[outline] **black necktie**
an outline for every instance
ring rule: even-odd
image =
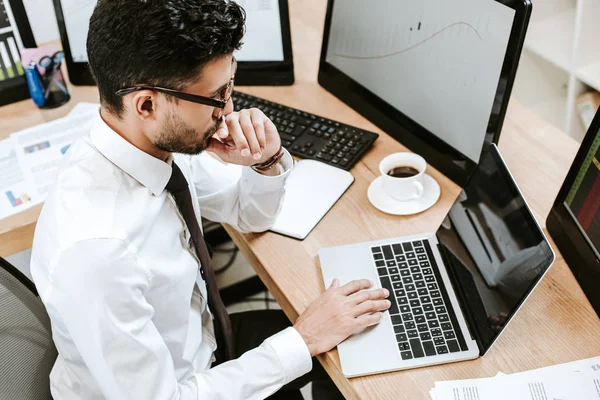
[[[191,237],[196,249],[196,253],[200,261],[200,269],[201,275],[207,286],[208,297],[207,302],[214,318],[215,335],[217,343],[217,348],[216,355],[218,364],[224,362],[233,358],[233,348],[232,331],[230,319],[222,300],[216,283],[216,279],[212,262],[209,252],[193,208],[191,195],[189,190],[188,183],[179,167],[173,161],[172,166],[172,174],[166,188],[173,196],[191,234]]]

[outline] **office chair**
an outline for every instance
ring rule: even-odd
[[[51,336],[50,320],[33,284],[30,280],[12,265],[0,257],[0,372],[0,399],[39,400],[51,399],[49,379],[50,372],[57,357],[57,352]]]
[[[267,288],[257,275],[243,280],[224,288],[220,288],[220,294],[225,306],[229,306],[235,303],[241,302],[248,297],[258,294],[267,290]],[[203,230],[205,239],[210,253],[213,255],[213,249],[225,243],[232,242],[231,238],[222,226],[223,225],[203,220]],[[217,275],[232,265],[224,266],[219,266],[215,265]]]

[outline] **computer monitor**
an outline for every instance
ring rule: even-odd
[[[288,0],[237,0],[238,4],[246,10],[246,32],[243,40],[244,44],[240,50],[235,52],[238,63],[238,71],[236,77],[236,85],[291,85],[294,81],[294,74],[288,4]],[[90,18],[98,0],[54,0],[54,6],[70,80],[74,85],[96,85],[89,70],[86,45]]]
[[[600,109],[591,124],[571,167],[558,194],[547,220],[547,227],[549,232],[563,256],[598,315],[600,316],[600,178]]]
[[[531,11],[530,0],[426,0],[412,1],[380,0],[373,2],[358,0],[329,0],[324,31],[319,73],[319,83],[407,147],[425,157],[428,162],[462,186],[474,170],[488,144],[498,142]]]
[[[29,98],[29,92],[24,67],[21,62],[20,53],[24,48],[31,48],[36,46],[32,31],[29,23],[22,0],[0,0],[0,106]]]

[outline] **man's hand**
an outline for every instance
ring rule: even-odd
[[[350,336],[356,330],[379,323],[383,312],[390,307],[390,301],[384,299],[389,296],[389,292],[385,289],[362,291],[371,287],[372,283],[368,280],[359,280],[350,282],[339,288],[339,282],[336,278],[330,287],[301,314],[294,326],[306,343],[312,356],[328,351]]]
[[[228,163],[248,166],[266,161],[278,152],[281,144],[281,140],[274,124],[258,109],[252,108],[229,114],[211,139],[206,150],[215,153],[219,158]]]

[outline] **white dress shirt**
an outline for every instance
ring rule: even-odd
[[[206,286],[199,273],[199,261],[190,246],[189,232],[173,198],[165,189],[171,174],[171,160],[164,162],[136,148],[116,133],[98,116],[89,135],[72,146],[59,173],[55,187],[47,199],[36,227],[31,264],[33,278],[51,319],[53,338],[59,354],[51,374],[51,391],[54,399],[166,400],[183,399],[263,399],[311,369],[311,358],[306,344],[294,328],[289,328],[269,338],[257,348],[247,352],[239,358],[211,368],[216,345],[211,314],[206,304]],[[263,231],[269,228],[280,207],[286,178],[294,162],[287,151],[281,163],[285,172],[275,177],[264,176],[247,167],[228,166],[207,155],[173,157],[189,182],[197,218],[201,215],[211,220],[229,224],[242,231]]]

